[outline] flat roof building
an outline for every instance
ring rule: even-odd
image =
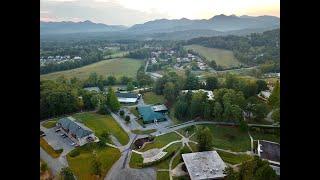
[[[262,160],[263,159],[268,160],[271,164],[280,165],[280,144],[275,142],[268,141],[262,140],[258,140],[258,154]]]
[[[117,97],[119,102],[122,103],[137,103],[139,98],[140,98],[140,94],[131,93],[127,93],[117,92],[115,93]]]
[[[227,166],[225,164],[219,155],[216,151],[207,151],[203,152],[198,152],[192,153],[182,154],[182,157],[188,171],[191,180],[195,180],[214,179],[223,179],[225,176],[224,171]]]

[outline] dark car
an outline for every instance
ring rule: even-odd
[[[40,137],[43,137],[47,135],[42,131],[40,129]]]
[[[61,129],[56,129],[55,132],[59,132],[60,130]]]

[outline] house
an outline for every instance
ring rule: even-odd
[[[74,142],[78,145],[81,146],[89,142],[95,142],[99,141],[97,137],[94,135],[93,131],[84,125],[76,121],[74,118],[70,117],[66,117],[61,119],[56,123],[57,128],[59,128]]]
[[[97,87],[87,87],[83,89],[91,92],[95,91],[96,92],[101,92],[99,88]]]
[[[213,92],[211,91],[206,90],[202,89],[197,89],[199,90],[182,90],[181,93],[185,94],[189,92],[187,91],[192,91],[190,92],[194,93],[200,92],[207,93],[207,99],[209,100],[213,100],[214,96]]]
[[[216,151],[205,151],[203,152],[199,152],[183,154],[182,155],[183,160],[185,164],[191,180],[195,180],[214,179],[223,179],[225,176],[224,171],[227,166],[226,165]]]
[[[268,100],[269,96],[270,98],[271,92],[272,91],[262,91],[258,94],[258,98],[259,97],[264,100]]]
[[[155,112],[152,108],[152,106],[138,106],[137,108],[139,113],[140,113],[141,118],[143,119],[143,123],[146,124],[148,123],[159,122],[167,120],[164,114],[160,112]]]
[[[117,92],[115,93],[117,97],[119,102],[122,103],[137,103],[139,99],[141,96],[141,94],[130,93],[126,92]]]

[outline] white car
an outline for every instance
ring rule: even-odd
[[[76,144],[77,143],[73,142],[72,141],[71,146],[75,146]]]

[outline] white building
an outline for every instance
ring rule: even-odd
[[[183,154],[182,153],[182,157],[188,171],[191,180],[198,180],[217,179],[222,179],[226,176],[224,173],[225,168],[227,167],[219,155],[216,151],[207,151],[203,152],[199,152]]]
[[[199,90],[182,90],[181,92],[184,94],[188,93],[188,91],[192,91],[190,92],[194,93],[200,92],[207,93],[208,100],[213,100],[214,96],[213,92],[211,91],[206,90],[202,89],[197,89]]]
[[[141,94],[129,93],[126,92],[124,93],[117,92],[116,95],[117,97],[119,102],[122,103],[137,103],[139,99],[141,96]]]

